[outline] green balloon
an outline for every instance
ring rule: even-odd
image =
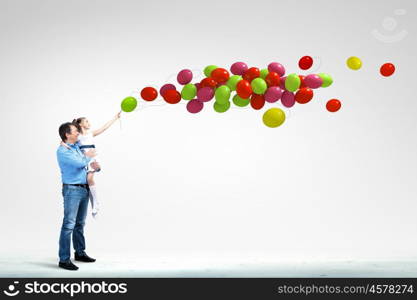
[[[217,102],[214,102],[214,106],[213,106],[215,111],[221,113],[226,112],[230,107],[230,101],[225,102],[227,103],[221,104]]]
[[[265,79],[269,72],[269,70],[267,69],[261,69],[260,72],[260,77],[263,79]]]
[[[267,89],[267,84],[264,79],[260,78],[256,78],[252,80],[251,85],[253,92],[257,94],[264,94]]]
[[[250,103],[250,99],[244,99],[239,96],[236,94],[235,96],[234,94],[233,100],[232,98],[234,104],[237,106],[241,107],[245,107],[246,106]]]
[[[243,79],[242,78],[240,75],[235,75],[231,76],[228,80],[227,83],[226,83],[228,87],[229,87],[231,91],[235,91],[236,90],[236,86],[239,81]]]
[[[288,91],[293,92],[294,92],[300,87],[301,81],[298,75],[294,73],[287,75],[285,82],[285,87]]]
[[[329,86],[333,83],[333,79],[332,78],[329,74],[325,73],[319,73],[318,75],[322,80],[323,82],[321,88],[322,86],[324,88]]]
[[[221,85],[223,86],[218,87],[215,92],[215,96],[216,102],[217,102],[222,105],[226,103],[229,99],[231,94],[230,88],[226,85]]]
[[[190,100],[194,99],[197,93],[197,88],[194,84],[188,83],[190,84],[186,84],[182,89],[181,93],[181,97],[185,100]]]
[[[206,77],[210,77],[211,75],[211,73],[214,69],[219,68],[215,65],[208,65],[210,66],[206,66],[204,70],[204,73]]]
[[[125,112],[132,112],[137,106],[137,100],[133,97],[126,97],[121,103],[121,109]]]

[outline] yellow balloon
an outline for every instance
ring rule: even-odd
[[[277,127],[283,124],[286,118],[285,113],[282,109],[278,108],[271,108],[266,111],[263,116],[263,123],[267,126],[273,128]]]
[[[352,56],[347,59],[346,63],[349,68],[353,70],[357,70],[361,68],[362,64],[362,61],[357,57]]]

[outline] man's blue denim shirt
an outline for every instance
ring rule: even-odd
[[[87,184],[87,168],[89,161],[90,163],[91,158],[85,156],[81,151],[79,147],[78,143],[72,144],[66,144],[71,148],[69,149],[63,146],[59,146],[57,150],[57,158],[61,173],[62,182],[65,184]]]

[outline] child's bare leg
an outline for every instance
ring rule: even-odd
[[[92,208],[92,216],[95,217],[96,217],[97,214],[99,209],[99,202],[98,202],[96,190],[94,178],[94,172],[88,172],[87,175],[87,181],[89,186],[90,192],[90,200]]]

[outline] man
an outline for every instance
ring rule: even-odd
[[[76,126],[69,122],[62,124],[59,128],[59,134],[62,140],[69,147],[60,146],[57,151],[57,158],[61,173],[63,185],[62,193],[64,198],[64,217],[59,240],[59,267],[69,270],[78,270],[78,267],[70,261],[71,234],[75,251],[75,260],[85,262],[92,262],[96,261],[85,253],[85,240],[83,231],[88,208],[89,190],[87,182],[87,167],[92,158],[96,155],[94,149],[83,154],[78,146],[77,141],[79,133]],[[96,170],[100,168],[98,163],[92,161],[91,167]]]

